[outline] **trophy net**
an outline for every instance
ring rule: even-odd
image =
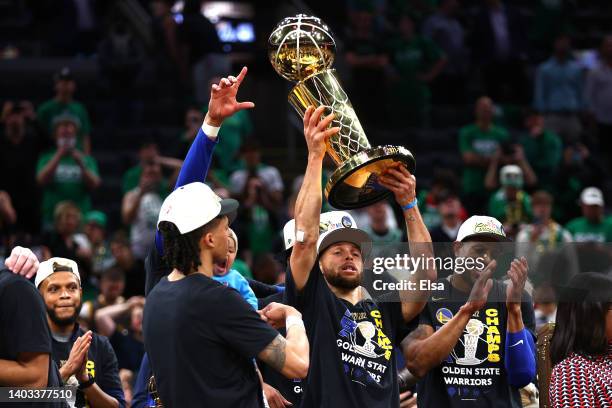
[[[289,101],[302,117],[308,106],[325,106],[327,110],[326,114],[334,113],[335,117],[331,125],[340,128],[339,133],[331,137],[327,143],[327,152],[338,166],[358,153],[371,147],[347,95],[342,88],[336,76],[335,70],[327,70],[310,77],[304,81],[297,84],[293,89],[289,97]]]

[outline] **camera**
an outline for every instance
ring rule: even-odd
[[[58,147],[61,148],[65,148],[69,150],[71,150],[75,148],[76,144],[76,138],[71,137],[71,138],[62,137],[58,139]]]

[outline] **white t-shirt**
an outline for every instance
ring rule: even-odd
[[[131,225],[130,234],[131,245],[134,256],[138,259],[145,259],[149,248],[153,244],[155,237],[158,217],[163,201],[159,194],[155,192],[149,192],[142,196],[136,217]]]
[[[266,189],[271,192],[282,192],[284,189],[284,185],[279,171],[274,166],[262,165],[257,168],[257,175]],[[230,190],[232,194],[239,194],[244,190],[248,175],[248,170],[236,170],[231,176],[230,181],[231,183]]]

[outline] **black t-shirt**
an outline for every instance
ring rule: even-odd
[[[117,359],[108,339],[93,332],[92,341],[88,353],[88,359],[86,366],[88,373],[94,378],[97,385],[107,394],[117,399],[120,407],[125,407],[125,402],[124,395],[119,377]],[[60,342],[54,338],[52,339],[53,359],[60,368],[68,359],[73,345],[79,336],[83,335],[84,331],[77,326],[68,342]],[[77,390],[75,405],[76,408],[82,408],[88,406],[86,403],[86,397],[82,391]],[[67,385],[74,386],[78,386],[78,380],[73,376],[66,380]]]
[[[165,276],[169,274],[172,270],[164,261],[163,257],[158,253],[157,242],[155,245],[151,245],[146,256],[144,265],[146,277],[145,280],[145,297],[149,294],[157,283]]]
[[[33,233],[38,233],[40,229],[40,206],[40,193],[36,181],[36,167],[39,155],[44,146],[42,140],[31,127],[27,127],[22,141],[18,144],[11,143],[4,134],[3,129],[0,129],[0,189],[8,192],[11,197],[12,203],[17,215],[18,228]]]
[[[521,403],[518,389],[509,384],[504,366],[507,314],[506,303],[498,300],[505,299],[506,286],[502,282],[495,280],[488,299],[496,300],[487,303],[481,310],[474,314],[452,352],[439,366],[432,369],[418,384],[418,405],[426,407],[443,407],[456,408],[470,407],[521,408]],[[452,286],[449,279],[437,280],[445,286],[443,291],[434,291],[420,317],[420,324],[428,325],[437,330],[455,315],[468,298],[470,294],[458,290]],[[522,316],[525,327],[533,333],[535,329],[535,318],[531,299],[528,294],[523,293]]]
[[[125,288],[123,294],[123,296],[127,299],[133,296],[144,296],[145,292],[145,269],[144,262],[136,259],[132,265],[129,269],[123,269],[125,277]]]
[[[54,231],[43,233],[42,240],[42,244],[48,248],[50,252],[53,257],[61,257],[69,259],[77,260],[80,266],[86,262],[80,262],[80,259],[77,254],[80,246],[73,238],[70,238],[71,246],[68,246],[65,239],[56,232]]]
[[[143,326],[145,338],[145,347],[155,376],[160,397],[165,407],[174,408],[205,407],[263,407],[263,396],[260,382],[255,370],[254,358],[278,336],[278,332],[265,323],[247,302],[233,289],[225,286],[199,273],[194,273],[180,280],[171,282],[165,277],[149,293],[145,307]]]
[[[345,407],[382,407],[386,408],[399,406],[399,392],[397,380],[397,364],[393,349],[399,338],[403,320],[400,302],[377,303],[369,299],[365,299],[354,305],[335,296],[327,284],[318,266],[314,266],[305,287],[298,294],[289,267],[286,276],[286,303],[296,307],[302,312],[310,345],[310,367],[308,377],[303,382],[302,407],[332,408]]]
[[[42,298],[32,283],[20,276],[14,274],[4,268],[0,273],[0,359],[16,361],[18,354],[26,352],[35,353],[45,353],[51,355],[52,349],[51,334],[47,321],[45,308]],[[48,378],[47,387],[58,387],[62,385],[57,367],[52,358],[49,358]],[[64,407],[64,403],[44,403],[38,404],[33,403],[22,406],[42,407]],[[0,407],[12,407],[16,404],[6,403],[0,403]]]
[[[136,338],[134,336],[128,329],[118,327],[109,339],[110,343],[115,351],[120,369],[128,369],[134,372],[138,372],[144,353],[144,346],[143,342]]]

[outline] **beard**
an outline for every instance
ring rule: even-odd
[[[61,318],[56,313],[54,308],[47,307],[47,313],[50,319],[57,325],[61,327],[71,326],[75,324],[79,316],[82,305],[81,301],[76,307],[74,312],[72,316]]]
[[[353,278],[346,278],[341,276],[339,272],[334,273],[329,274],[325,273],[325,277],[328,283],[332,286],[341,289],[351,290],[357,288],[361,283],[361,274],[360,274]]]

